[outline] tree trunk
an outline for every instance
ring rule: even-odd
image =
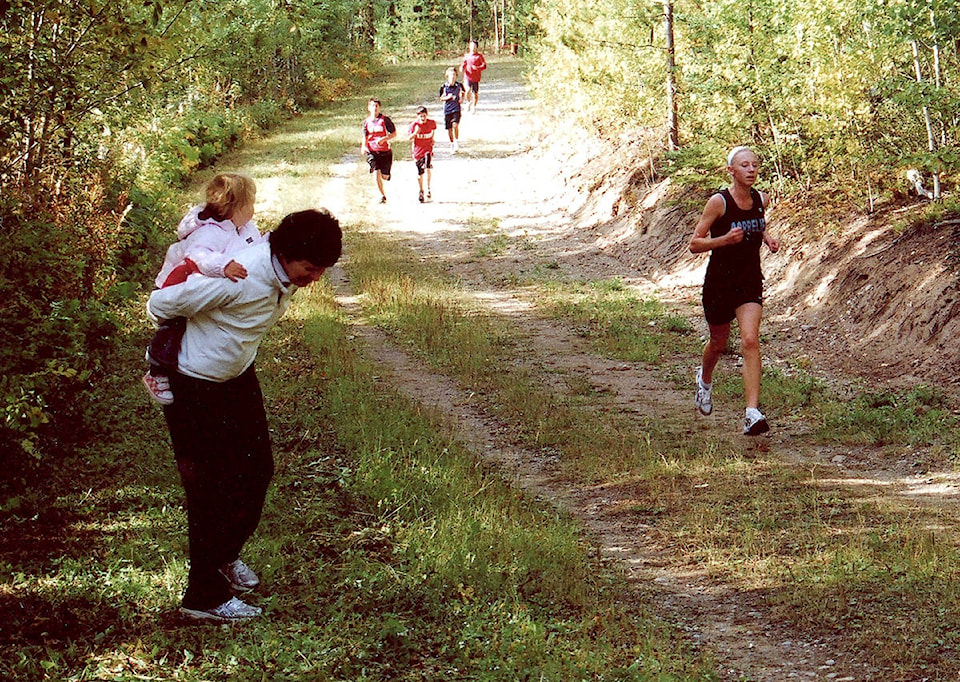
[[[928,151],[935,152],[937,148],[936,140],[929,108],[925,103],[922,110],[927,133],[928,143]],[[914,62],[916,81],[921,84],[923,80],[920,63],[918,42],[914,39],[911,44]],[[934,200],[940,199],[940,180],[938,171],[933,173],[934,191]]]
[[[375,45],[375,9],[374,0],[368,0],[360,7],[360,38],[361,46],[370,50],[374,49]]]
[[[941,86],[941,74],[939,42],[937,34],[937,29],[934,11],[931,6],[930,13],[930,20],[933,37],[932,54],[933,52],[933,65],[934,81],[935,87],[939,90]],[[939,173],[934,173],[934,200],[939,200],[941,197],[941,190]],[[941,115],[940,120],[940,146],[946,146],[946,134],[945,127]]]
[[[666,37],[666,91],[668,119],[668,146],[670,150],[677,150],[679,146],[678,112],[676,100],[676,75],[675,52],[673,21],[673,0],[663,0],[664,16],[664,25]]]

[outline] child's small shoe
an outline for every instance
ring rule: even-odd
[[[153,375],[148,372],[144,375],[142,380],[151,398],[162,405],[167,405],[172,404],[174,400],[174,396],[170,387],[169,377],[162,375]]]

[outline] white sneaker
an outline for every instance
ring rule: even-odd
[[[459,145],[458,141],[454,141],[452,147],[452,152],[455,153],[459,150]]]
[[[711,414],[713,409],[712,400],[712,384],[708,385],[702,381],[702,366],[697,369],[697,388],[695,400],[696,406],[700,413],[706,416]]]
[[[217,623],[227,623],[248,620],[262,615],[262,609],[248,604],[233,596],[230,600],[214,608],[207,610],[202,610],[183,608],[179,609],[183,615],[193,620]]]
[[[258,587],[260,582],[258,576],[239,558],[222,566],[219,571],[228,581],[232,589],[238,593],[243,593],[248,592]]]
[[[763,414],[756,408],[747,408],[744,423],[743,431],[744,435],[756,436],[768,432],[770,428]]]

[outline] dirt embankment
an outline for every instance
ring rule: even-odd
[[[813,368],[899,390],[922,383],[944,389],[953,402],[960,404],[960,382],[954,369],[960,357],[960,217],[947,215],[933,224],[921,222],[926,202],[882,203],[869,215],[827,188],[788,197],[776,197],[768,226],[783,243],[779,254],[764,253],[766,332],[776,331],[781,356],[808,357]],[[602,251],[643,272],[666,298],[691,303],[698,301],[706,258],[688,253],[685,247],[709,193],[661,178],[642,143],[597,146],[583,157],[569,157],[557,163],[573,170],[565,177],[574,219]]]

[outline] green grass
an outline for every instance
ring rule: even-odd
[[[376,380],[378,369],[364,360],[334,308],[330,291],[322,287],[299,294],[298,303],[262,349],[258,366],[270,407],[277,471],[262,524],[245,553],[260,572],[264,586],[253,599],[266,610],[264,619],[231,628],[185,626],[173,614],[186,574],[185,522],[179,488],[155,408],[143,410],[139,387],[127,385],[114,416],[130,420],[112,441],[95,443],[79,456],[101,464],[122,445],[131,461],[89,473],[77,490],[65,479],[40,518],[9,518],[1,572],[5,637],[0,643],[0,674],[14,679],[223,679],[298,678],[347,680],[458,679],[711,679],[710,666],[676,646],[673,634],[628,598],[615,572],[599,570],[576,524],[510,488],[451,438],[441,424]],[[31,539],[41,531],[48,546]]]
[[[713,661],[687,649],[677,631],[651,617],[615,570],[598,562],[577,523],[507,485],[456,441],[440,418],[407,401],[377,378],[382,371],[364,359],[361,345],[335,308],[329,286],[299,292],[295,305],[262,347],[257,363],[270,417],[277,469],[261,525],[243,554],[261,575],[262,586],[250,599],[265,609],[265,617],[235,628],[186,626],[175,613],[188,570],[183,498],[160,412],[144,396],[137,380],[147,329],[134,322],[126,333],[129,351],[98,378],[96,423],[90,423],[90,441],[54,471],[48,485],[10,506],[0,537],[0,677],[7,679],[110,680],[158,679],[489,680],[715,680]],[[266,228],[286,212],[308,205],[329,167],[357,145],[356,132],[366,102],[360,97],[294,121],[284,133],[255,144],[211,171],[239,168],[255,175],[264,204],[258,218]],[[438,350],[443,339],[456,341],[444,361],[456,364],[462,347],[472,348],[463,371],[481,374],[478,358],[491,359],[523,340],[509,332],[492,338],[481,316],[462,318],[462,303],[436,292],[421,298],[399,327],[431,320],[418,342]],[[393,71],[407,80],[399,85],[385,81],[380,93],[388,108],[415,101],[437,64]],[[401,298],[416,287],[400,261],[389,267],[390,286],[367,282]]]
[[[604,483],[626,523],[643,523],[684,562],[704,567],[717,577],[763,596],[779,620],[793,623],[814,637],[824,634],[844,636],[852,652],[862,652],[892,680],[941,669],[936,662],[960,656],[958,595],[953,578],[959,569],[955,513],[918,507],[908,498],[881,497],[884,481],[846,487],[816,466],[791,465],[788,459],[743,445],[736,436],[691,430],[679,416],[629,417],[613,409],[605,394],[583,378],[572,374],[556,385],[523,359],[530,355],[522,324],[481,307],[439,268],[422,267],[414,253],[381,235],[358,232],[350,268],[372,319],[436,370],[457,378],[514,431],[518,444],[558,453],[564,474],[574,483]],[[802,420],[818,426],[786,447],[812,448],[847,438],[871,446],[952,446],[956,422],[936,393],[922,387],[905,394],[840,396],[796,364],[785,369],[767,368],[763,392],[783,421]],[[682,323],[678,331],[663,331],[664,307],[657,302],[638,299],[619,279],[586,284],[558,283],[543,287],[538,308],[589,339],[603,355],[605,339],[632,331],[631,342],[656,333],[661,351],[644,358],[670,375],[681,350],[694,357],[699,345]],[[719,380],[716,391],[722,400],[743,399],[738,375]]]
[[[541,296],[537,296],[537,306],[549,317],[565,320],[575,325],[579,333],[590,340],[598,352],[609,357],[629,361],[656,363],[666,354],[692,352],[696,339],[686,318],[670,314],[658,300],[651,298],[641,298],[619,278],[581,284],[569,283],[548,285]]]

